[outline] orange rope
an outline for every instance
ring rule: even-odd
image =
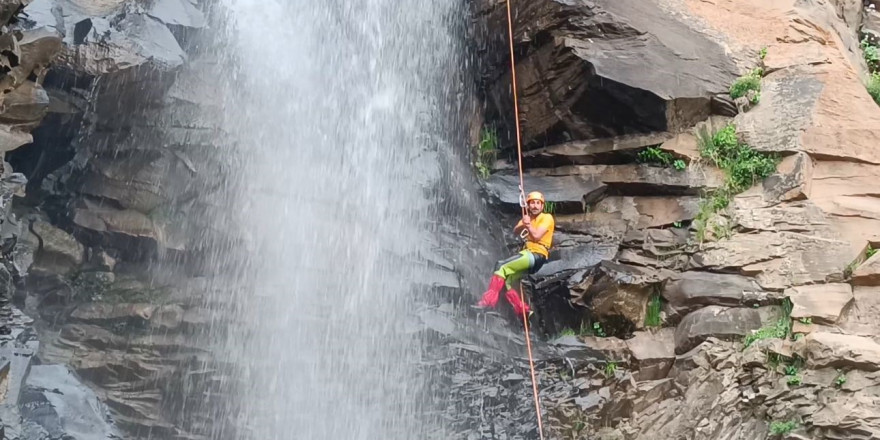
[[[510,53],[510,58],[512,81],[511,79],[514,106],[518,162],[520,185],[520,201],[525,199],[524,183],[522,161],[521,132],[519,118],[514,49],[513,24],[511,12],[510,0],[506,0]],[[535,369],[530,340],[528,317],[523,307],[523,321],[529,361],[538,426],[538,431],[541,440],[544,440],[542,418]],[[523,305],[525,303],[522,283],[520,280],[519,287],[520,299]],[[523,215],[528,214],[526,206],[521,206]]]

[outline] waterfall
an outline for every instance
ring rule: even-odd
[[[223,94],[223,128],[238,157],[224,204],[230,213],[216,220],[244,230],[248,242],[214,258],[242,260],[233,300],[235,323],[215,354],[236,364],[236,405],[222,415],[242,432],[242,439],[426,439],[436,420],[427,420],[428,400],[423,395],[425,380],[416,369],[425,343],[411,315],[433,283],[426,256],[435,250],[437,233],[450,221],[437,186],[450,179],[438,153],[460,147],[464,138],[460,118],[462,40],[457,24],[466,15],[461,2],[412,3],[387,0],[342,1],[221,0],[228,26],[217,66],[218,94]],[[229,438],[230,434],[217,427],[214,438]]]

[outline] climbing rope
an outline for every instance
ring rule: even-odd
[[[520,185],[520,203],[523,215],[528,214],[526,203],[522,203],[525,199],[522,159],[521,134],[518,106],[514,49],[513,24],[511,10],[510,0],[506,1],[509,43],[510,47],[511,80],[513,96],[515,119],[517,150],[518,166]],[[534,400],[536,411],[538,426],[538,432],[541,440],[544,440],[542,417],[533,356],[531,347],[528,317],[525,308],[522,309],[525,336],[532,382]],[[526,304],[521,280],[519,286],[520,299],[522,304]]]

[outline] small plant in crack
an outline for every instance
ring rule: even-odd
[[[866,86],[868,92],[875,102],[875,103],[880,104],[880,73],[874,71],[871,75]]]
[[[731,99],[736,99],[747,95],[750,90],[755,92],[750,100],[752,104],[756,104],[760,101],[761,81],[763,74],[763,69],[759,68],[755,68],[747,74],[736,79],[730,87],[729,92]]]
[[[846,374],[842,370],[838,369],[837,371],[838,375],[836,377],[834,381],[835,386],[839,388],[843,386],[846,382],[847,381]]]
[[[866,251],[866,259],[870,259],[873,256],[878,252],[878,249],[874,249],[871,244],[868,244]]]
[[[592,324],[592,328],[593,334],[599,337],[606,337],[606,334],[600,322],[595,322]]]
[[[700,135],[700,153],[702,157],[724,171],[725,181],[721,187],[706,194],[701,202],[699,211],[694,220],[697,240],[701,243],[705,238],[706,229],[713,215],[728,207],[733,196],[745,190],[774,173],[780,160],[778,156],[757,151],[747,144],[739,140],[736,132],[736,128],[732,123],[711,136],[705,135]]]
[[[659,148],[659,146],[649,146],[638,153],[637,160],[639,163],[654,164],[665,166],[672,165],[675,159],[673,155]]]
[[[787,434],[794,430],[798,427],[798,423],[792,419],[788,421],[773,421],[770,425],[770,433],[773,435],[779,436]]]
[[[767,54],[768,48],[765,46],[760,49],[759,54],[760,59],[763,60],[765,59]]]
[[[872,42],[866,35],[860,42],[860,47],[863,52],[863,57],[870,72],[876,72],[880,66],[880,48]]]
[[[810,325],[812,324],[812,320],[811,317],[802,317],[798,319],[799,322],[806,325]]]
[[[605,364],[604,371],[604,373],[607,378],[613,377],[616,373],[618,367],[617,363],[613,361],[610,361]]]
[[[645,327],[658,327],[662,325],[661,314],[661,307],[662,307],[660,295],[658,293],[654,293],[651,297],[648,303],[645,318]]]
[[[744,339],[744,346],[748,347],[755,342],[759,340],[776,338],[781,339],[785,339],[790,335],[791,329],[791,313],[793,305],[789,298],[785,298],[782,305],[783,309],[783,314],[774,324],[764,327],[747,335]]]
[[[476,149],[476,166],[479,176],[484,179],[488,178],[491,173],[491,166],[497,158],[499,143],[498,135],[494,129],[483,127],[481,134],[481,138]]]
[[[576,336],[576,332],[572,329],[570,328],[565,328],[559,333],[559,337],[570,336]]]

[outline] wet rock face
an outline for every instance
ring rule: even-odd
[[[67,366],[58,364],[48,365],[35,365],[40,344],[33,326],[34,320],[14,308],[6,322],[10,329],[10,334],[0,336],[0,386],[5,390],[0,400],[0,417],[5,438],[13,440],[76,438],[102,440],[122,437],[118,429],[109,418],[109,410],[93,391]]]
[[[215,358],[204,348],[212,334],[211,327],[222,320],[224,329],[233,324],[221,318],[223,305],[208,300],[228,298],[232,293],[213,291],[205,279],[177,281],[160,286],[140,280],[143,276],[121,272],[83,272],[70,282],[74,290],[68,303],[54,305],[43,299],[38,309],[44,322],[53,322],[57,331],[41,336],[43,344],[39,356],[41,362],[65,365],[91,389],[100,401],[107,405],[109,414],[120,431],[134,438],[193,439],[221,426],[209,420],[214,411],[221,407],[214,398],[206,400],[203,396],[225,396],[229,391],[231,360]],[[38,302],[40,295],[35,293],[30,302]],[[223,425],[224,432],[233,432],[232,427]]]
[[[31,131],[40,123],[49,106],[48,96],[42,85],[49,64],[61,49],[61,39],[58,33],[46,28],[23,30],[14,26],[19,11],[28,2],[16,1],[1,1],[0,6],[0,95],[0,152],[7,153],[32,141]],[[25,176],[17,172],[4,160],[0,167],[0,335],[9,335],[13,312],[9,305],[15,285],[25,276],[32,260],[32,250],[20,240],[27,234],[25,224],[12,213],[13,197],[24,195],[24,188],[27,181]]]
[[[28,199],[45,207],[50,214],[87,245],[117,250],[116,254],[128,260],[139,260],[163,253],[195,254],[210,229],[201,225],[193,230],[182,230],[182,218],[208,217],[209,196],[226,176],[212,151],[221,131],[196,115],[207,115],[220,99],[215,91],[206,92],[199,65],[206,60],[195,47],[208,23],[204,14],[189,0],[86,2],[39,0],[28,3],[21,26],[27,32],[49,29],[63,37],[56,46],[60,54],[47,75],[45,84],[52,103],[46,122],[37,133],[34,144],[9,159],[32,178]],[[28,108],[20,106],[16,114],[28,116]]]
[[[68,436],[79,439],[104,440],[110,438],[118,438],[119,434],[115,427],[107,423],[109,411],[93,391],[82,384],[76,376],[65,365],[36,365],[31,368],[21,396],[20,403],[23,418],[27,421],[25,431],[27,438],[61,438]]]

